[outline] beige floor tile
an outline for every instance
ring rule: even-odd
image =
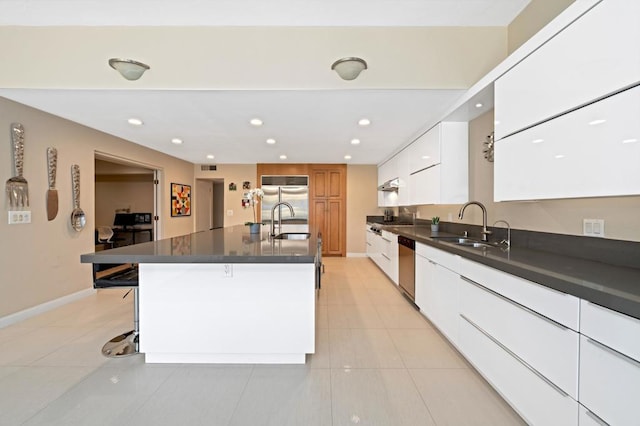
[[[389,334],[401,356],[404,364],[408,368],[468,368],[468,365],[457,351],[451,347],[439,333],[432,329],[388,329]]]
[[[331,400],[330,369],[321,369],[311,370],[296,368],[262,368],[254,369],[229,424],[241,426],[250,425],[294,426],[303,425],[331,425]]]
[[[328,321],[328,328],[333,329],[358,328],[384,328],[384,324],[381,319],[377,311],[373,305],[327,305]]]
[[[315,354],[308,354],[306,358],[306,365],[310,368],[318,369],[319,368],[330,368],[330,354],[329,333],[329,329],[316,329]]]
[[[366,289],[362,288],[345,287],[341,288],[329,287],[327,290],[327,305],[371,305],[371,301],[368,296]]]
[[[500,396],[472,369],[409,369],[410,373],[431,414],[438,425],[451,425],[462,426],[469,425],[506,426],[521,425],[525,423]]]
[[[421,328],[423,329],[432,327],[430,323],[413,307],[408,304],[404,305],[376,305],[375,307],[379,314],[382,321],[386,328]]]
[[[398,289],[394,286],[388,286],[377,288],[367,288],[367,293],[369,298],[374,305],[398,305],[403,307],[408,305],[407,301]]]
[[[329,343],[331,358],[331,368],[338,368],[349,369],[356,368],[404,368],[400,355],[392,341],[387,331],[383,329],[329,329]]]
[[[81,336],[91,331],[91,328],[42,327],[24,335],[11,340],[8,345],[3,345],[3,349],[0,352],[0,365],[26,366],[56,351]]]
[[[316,308],[316,329],[325,329],[329,327],[328,308],[326,304],[317,303]]]
[[[403,369],[379,369],[347,370],[331,370],[331,377],[333,426],[352,425],[402,426],[435,425],[428,410],[416,389],[407,371]]]

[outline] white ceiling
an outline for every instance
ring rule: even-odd
[[[404,86],[370,89],[274,90],[163,90],[162,84],[143,90],[81,88],[77,89],[21,88],[3,89],[0,77],[0,95],[47,112],[197,164],[273,162],[282,162],[280,155],[287,154],[286,162],[377,164],[425,130],[426,125],[439,119],[464,92],[442,84],[447,90],[408,89]],[[525,7],[529,0],[288,0],[269,1],[259,0],[175,1],[139,0],[135,2],[120,0],[0,0],[0,25],[37,26],[41,25],[152,26],[392,26],[505,26]],[[144,126],[134,127],[125,122],[130,116],[144,120]],[[247,122],[256,116],[264,121],[263,127],[253,127]],[[365,128],[356,124],[364,116],[373,123]],[[185,141],[177,147],[169,141],[176,136]],[[362,141],[357,147],[349,143],[354,137]],[[267,137],[276,139],[276,145],[265,144]],[[398,81],[402,81],[402,69],[398,69]],[[207,154],[215,155],[215,159],[206,159]]]

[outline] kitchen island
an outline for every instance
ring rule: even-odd
[[[265,226],[261,234],[250,234],[247,226],[234,226],[82,255],[82,263],[105,264],[138,263],[139,279],[139,348],[148,363],[305,363],[305,355],[315,351],[315,276],[317,241],[313,236],[304,240],[279,240],[270,238]]]

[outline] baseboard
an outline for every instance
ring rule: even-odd
[[[347,253],[347,257],[367,257],[367,254],[365,253]]]
[[[89,288],[72,294],[26,309],[0,318],[0,328],[2,328],[16,323],[51,310],[64,305],[91,295],[95,294],[96,290],[92,288]]]

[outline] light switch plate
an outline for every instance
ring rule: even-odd
[[[604,229],[605,223],[603,219],[583,219],[583,235],[587,236],[598,237],[604,237],[605,233]]]
[[[8,211],[8,224],[26,224],[31,223],[31,211]]]

